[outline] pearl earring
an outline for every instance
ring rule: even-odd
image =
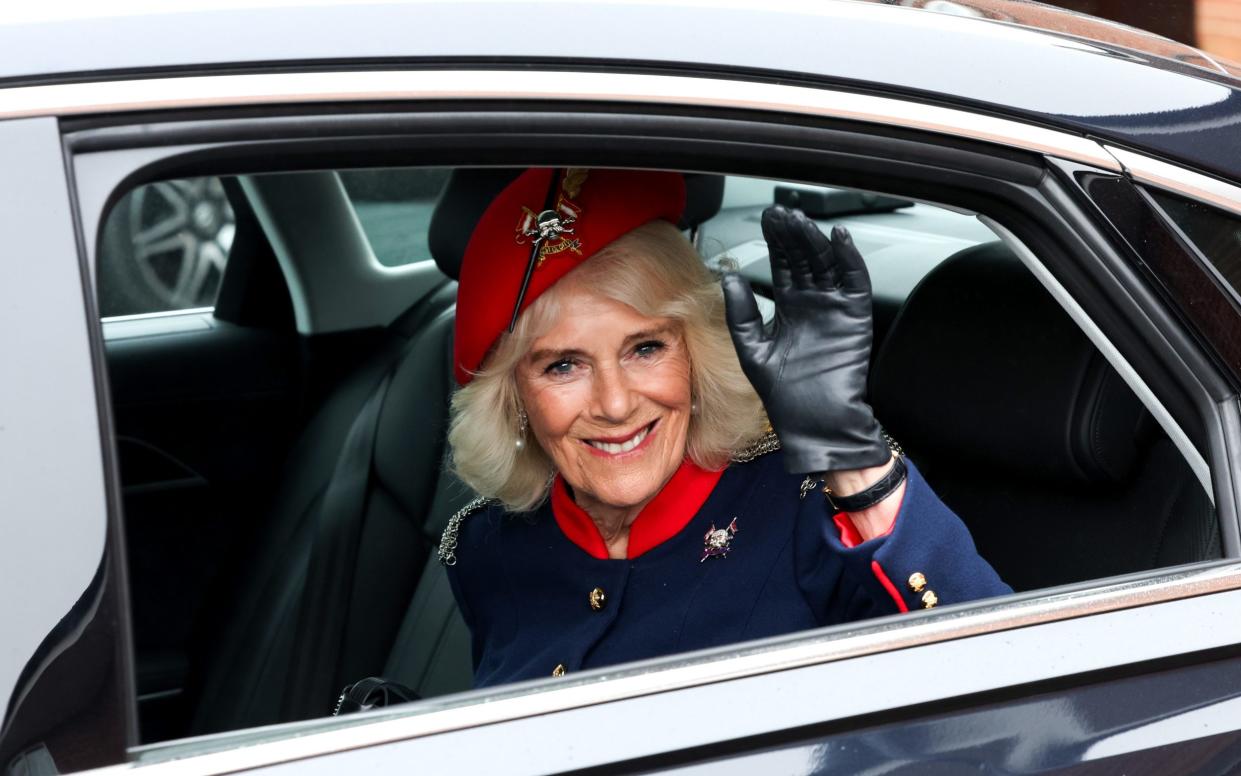
[[[525,437],[528,424],[528,419],[524,410],[519,410],[519,428],[515,443],[515,447],[518,452],[523,451],[525,447]]]

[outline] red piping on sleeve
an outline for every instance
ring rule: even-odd
[[[904,613],[908,613],[908,608],[897,588],[888,577],[877,561],[872,560],[871,567],[875,576],[891,597],[895,602],[900,612]]]

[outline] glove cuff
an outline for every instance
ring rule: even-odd
[[[859,429],[845,434],[839,428],[830,439],[797,435],[781,436],[781,441],[785,456],[785,467],[792,474],[810,474],[861,469],[884,465],[889,461],[893,453],[901,454],[899,445],[894,444],[871,415],[866,420],[858,423],[842,424],[842,428]]]

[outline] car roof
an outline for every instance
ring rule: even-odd
[[[178,71],[230,72],[361,64],[379,67],[527,63],[726,73],[897,94],[1002,113],[1097,136],[1241,181],[1241,85],[1235,67],[1157,35],[1037,4],[1002,0],[914,0],[916,7],[873,0],[623,0],[534,2],[494,0],[180,0],[116,0],[106,4],[53,0],[0,10],[0,86]]]

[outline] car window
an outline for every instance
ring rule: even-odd
[[[1188,240],[1212,266],[1221,278],[1236,294],[1241,295],[1241,218],[1201,202],[1152,188],[1146,190]]]
[[[220,180],[214,176],[156,182],[133,189],[115,205],[103,229],[97,265],[98,308],[102,318],[208,307],[214,304],[233,240],[236,221]]]
[[[384,266],[393,267],[431,259],[427,241],[427,233],[434,204],[450,171],[442,168],[341,171],[340,177],[376,259]]]
[[[204,177],[162,181],[141,186],[127,193],[112,210],[105,225],[98,260],[98,301],[101,318],[213,307],[234,241],[236,219],[219,177]],[[449,172],[441,168],[341,171],[339,175],[363,233],[380,265],[396,267],[430,259],[427,231],[433,206]]]

